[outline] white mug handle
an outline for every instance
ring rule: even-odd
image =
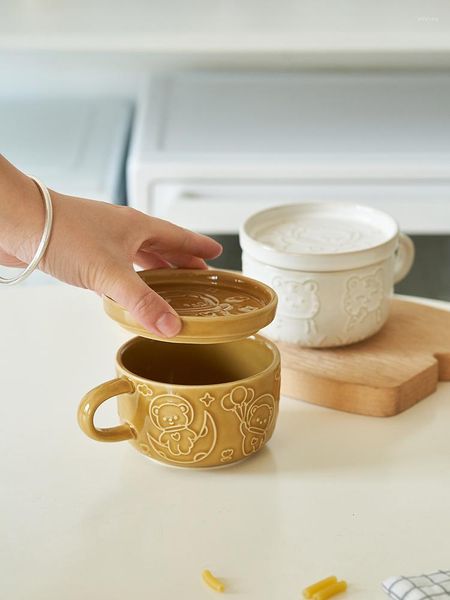
[[[399,240],[399,244],[395,259],[394,274],[394,283],[397,283],[403,279],[409,272],[414,261],[415,251],[414,244],[410,237],[404,233],[400,233]]]

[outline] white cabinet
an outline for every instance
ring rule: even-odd
[[[450,233],[450,76],[443,74],[307,74],[287,75],[265,74],[223,74],[199,73],[152,79],[140,97],[127,167],[129,203],[137,208],[195,229],[212,233],[235,233],[245,215],[268,205],[300,201],[347,200],[369,204],[387,211],[398,219],[403,229],[415,233]]]

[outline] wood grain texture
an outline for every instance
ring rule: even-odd
[[[391,303],[391,315],[382,330],[367,340],[345,347],[329,349],[317,349],[301,348],[292,344],[278,343],[282,358],[282,394],[338,410],[372,416],[392,416],[409,408],[433,392],[439,380],[450,381],[450,312],[413,302],[393,299]]]

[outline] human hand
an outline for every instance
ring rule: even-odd
[[[206,269],[205,260],[217,257],[222,251],[221,245],[210,238],[184,229],[163,220],[148,216],[133,209],[51,192],[54,211],[53,229],[47,250],[39,266],[41,270],[67,283],[92,290],[100,294],[106,294],[125,307],[138,322],[155,334],[170,337],[176,335],[181,327],[181,321],[173,308],[141,280],[132,267],[134,263],[145,269],[176,267]],[[29,198],[25,218],[27,223],[14,228],[15,235],[10,234],[0,248],[0,263],[19,266],[30,262],[38,245],[44,223],[44,208],[38,189],[32,181],[28,180],[34,188],[23,182],[28,192],[34,194],[33,199]]]

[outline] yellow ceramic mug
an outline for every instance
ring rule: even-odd
[[[86,394],[79,407],[78,417],[80,426],[87,435],[98,441],[116,441],[129,440],[136,449],[152,459],[175,466],[200,468],[224,466],[246,458],[261,449],[272,436],[278,414],[280,382],[280,361],[278,349],[271,341],[257,335],[242,340],[219,344],[174,344],[138,337],[129,341],[118,350],[116,361],[117,379],[102,384]],[[118,409],[122,424],[111,428],[101,429],[94,426],[94,416],[98,407],[108,399],[118,395]]]

